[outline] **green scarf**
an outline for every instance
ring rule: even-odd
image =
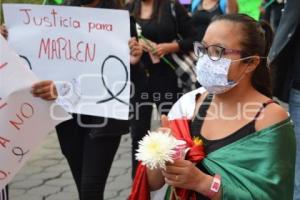
[[[233,143],[223,147],[207,155],[203,162],[204,167],[212,174],[220,174],[222,178],[222,200],[229,200],[293,200],[294,177],[296,149],[295,137],[292,122],[288,119],[245,137]]]

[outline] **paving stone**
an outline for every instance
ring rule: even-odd
[[[26,190],[24,189],[10,189],[9,193],[10,197],[12,197],[13,200],[15,198],[13,197],[18,197],[24,194],[25,194]]]
[[[114,182],[110,182],[112,183],[107,184],[106,189],[108,191],[121,191],[125,189],[128,189],[129,184],[127,183],[129,182],[125,182],[115,181]]]
[[[58,161],[58,162],[62,162],[60,161],[64,160],[64,156],[59,152],[52,152],[54,153],[50,153],[44,154],[44,159],[54,160],[54,159]]]
[[[45,169],[45,171],[52,172],[63,172],[70,171],[70,169],[68,165],[58,164],[54,166],[51,166]]]
[[[51,186],[57,186],[61,187],[70,185],[74,184],[75,186],[75,183],[73,179],[66,179],[58,178],[60,179],[55,179],[47,181],[45,184]]]
[[[27,180],[15,182],[11,184],[11,188],[14,189],[12,188],[21,189],[28,189],[36,187],[43,184],[43,180],[35,180],[31,179],[33,180],[25,179]]]
[[[63,188],[63,192],[74,193],[78,194],[76,193],[78,193],[76,188],[75,184],[71,184],[71,185],[64,186]]]
[[[46,196],[56,193],[60,191],[60,187],[56,187],[44,185],[43,185],[39,187],[37,187],[32,189],[27,192],[29,195],[33,195]]]
[[[43,180],[52,179],[52,178],[60,176],[60,173],[56,172],[52,172],[44,171],[45,172],[38,173],[30,176],[30,179],[36,179]]]
[[[75,193],[61,192],[50,196],[45,199],[46,200],[78,200],[78,195]]]
[[[104,199],[116,198],[118,194],[115,190],[106,190],[104,193]]]
[[[127,160],[116,160],[115,162],[114,160],[113,166],[117,171],[117,168],[124,168],[122,169],[126,168],[125,169],[131,166],[131,161]]]
[[[70,171],[67,161],[61,153],[56,134],[51,134],[38,149],[24,167],[12,181],[10,185],[10,192],[11,200],[79,200],[78,195],[74,180]],[[130,191],[131,180],[130,175],[131,177],[131,139],[129,134],[122,136],[121,143],[114,160],[114,162],[109,175],[104,195],[106,200],[126,200]]]
[[[116,168],[112,168],[110,172],[110,176],[117,176],[122,175],[126,173],[126,169],[118,167],[119,168],[114,167]]]
[[[28,176],[24,174],[20,173],[16,175],[11,182],[12,183],[21,181],[26,180]]]
[[[120,196],[127,196],[128,197],[131,191],[131,186],[130,186],[126,189],[125,189],[120,192]]]
[[[22,196],[15,197],[11,200],[43,200],[43,197],[42,196],[34,195],[24,195]]]
[[[43,170],[43,168],[39,166],[29,166],[31,167],[26,167],[22,169],[21,170],[19,173],[19,174],[25,176],[23,175],[29,176],[35,174],[41,173]]]
[[[59,161],[55,160],[49,160],[39,159],[41,160],[37,160],[36,162],[31,163],[32,166],[45,167],[43,168],[47,167],[52,166],[59,164]]]
[[[121,154],[121,155],[120,159],[125,160],[130,160],[131,163],[131,154]]]
[[[128,195],[118,195],[117,197],[109,199],[110,200],[126,200],[128,197]]]
[[[114,182],[113,184],[117,183],[118,184],[124,184],[125,188],[124,186],[125,190],[126,188],[130,188],[132,183],[131,177],[128,175],[129,176],[125,175],[123,175],[121,176],[115,177]]]
[[[62,178],[71,179],[73,179],[73,175],[72,175],[71,171],[65,171],[62,176]]]

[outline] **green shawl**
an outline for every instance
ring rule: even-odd
[[[292,122],[288,119],[245,137],[233,143],[223,147],[209,154],[202,162],[205,168],[212,174],[220,174],[222,178],[222,200],[250,200],[254,199],[259,200],[293,200],[295,160],[296,148],[295,137]]]

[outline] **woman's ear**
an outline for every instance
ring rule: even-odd
[[[245,73],[251,73],[257,68],[260,63],[260,57],[258,56],[254,56],[252,57],[251,58],[247,63],[244,63],[247,65],[247,69],[246,69]]]

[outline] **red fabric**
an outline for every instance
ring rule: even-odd
[[[169,121],[170,126],[172,130],[173,135],[178,139],[183,140],[187,142],[187,147],[191,148],[190,149],[186,156],[186,159],[191,161],[192,162],[198,163],[200,161],[205,157],[204,149],[203,145],[195,145],[193,140],[191,137],[189,127],[189,120],[185,119],[176,119],[178,120],[173,120]]]
[[[146,166],[142,165],[141,162],[140,162],[137,169],[133,184],[130,196],[129,196],[128,200],[150,200],[150,192],[148,183],[147,178],[146,170]]]
[[[193,140],[191,137],[189,126],[189,120],[185,119],[181,119],[177,120],[173,120],[169,121],[172,132],[174,136],[178,139],[186,141],[188,149],[189,147],[190,149],[186,155],[186,159],[192,162],[198,163],[199,162],[205,157],[204,149],[203,145],[195,145]],[[188,199],[189,195],[191,191],[185,189],[177,188],[176,189],[176,194],[182,199]],[[194,191],[190,199],[192,200],[196,200],[196,197]],[[175,198],[170,198],[173,199]]]
[[[205,156],[204,149],[203,145],[195,145],[193,140],[191,137],[189,127],[189,120],[185,119],[176,119],[178,120],[173,120],[169,121],[172,132],[174,136],[178,139],[183,140],[187,142],[187,147],[190,148],[190,149],[186,156],[186,159],[191,161],[197,163],[202,160]],[[146,172],[146,167],[140,164],[139,162],[139,164],[134,181],[130,196],[129,195],[129,200],[149,200],[150,198],[150,193],[148,185],[147,177]],[[190,194],[190,191],[184,189],[176,188],[176,192],[179,197],[184,200],[184,199],[188,199],[188,194]],[[196,198],[194,193],[191,200],[195,200]]]

